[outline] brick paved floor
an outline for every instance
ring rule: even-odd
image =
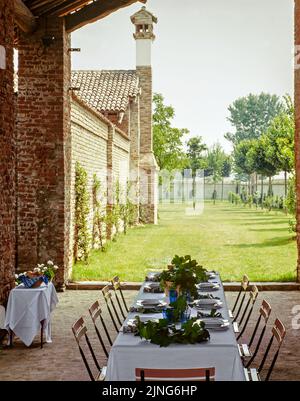
[[[97,299],[98,291],[68,291],[59,295],[60,303],[53,314],[52,325],[52,344],[45,344],[44,349],[40,350],[38,337],[29,349],[16,339],[14,348],[0,350],[0,381],[9,380],[89,380],[78,351],[75,341],[71,332],[71,326],[75,319],[82,315],[87,317],[86,322],[91,329],[90,319],[87,315],[87,310],[91,303]],[[274,380],[300,380],[300,348],[299,344],[300,330],[292,330],[292,309],[295,305],[300,304],[300,292],[266,292],[260,294],[255,313],[257,313],[258,305],[264,297],[273,305],[271,324],[276,316],[280,317],[287,327],[288,333],[272,378]],[[91,338],[101,362],[106,362],[102,356],[98,341],[95,337],[93,329],[91,331]],[[136,292],[126,291],[125,296],[129,303],[134,298]],[[236,296],[236,293],[227,293],[228,301],[231,306]],[[250,323],[250,328],[254,324],[253,319]],[[112,333],[114,328],[110,327]]]

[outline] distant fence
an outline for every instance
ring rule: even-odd
[[[216,200],[227,200],[230,192],[241,194],[244,191],[248,190],[247,184],[237,183],[219,183],[215,185],[211,182],[207,182],[202,179],[196,181],[195,190],[195,198],[197,201],[214,199],[213,198],[214,189],[216,189]],[[175,203],[188,202],[193,200],[193,179],[185,179],[184,181],[174,180],[167,185],[159,185],[159,203],[165,203],[173,202]],[[273,196],[285,196],[285,187],[284,183],[273,182],[272,184]],[[263,194],[268,196],[268,182],[266,180],[263,187]],[[257,188],[258,193],[261,193],[261,184],[259,181]]]

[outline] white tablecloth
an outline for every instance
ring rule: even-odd
[[[239,354],[236,340],[232,325],[227,331],[220,332],[209,330],[211,338],[208,342],[192,345],[188,345],[174,344],[167,347],[160,347],[143,340],[132,334],[126,334],[120,333],[114,343],[110,353],[107,369],[107,380],[116,381],[135,381],[135,368],[157,368],[166,369],[208,367],[215,367],[216,371],[216,380],[221,381],[245,381],[243,366]],[[218,296],[223,303],[223,307],[220,311],[225,319],[229,319],[228,310],[223,287],[219,277],[212,281],[218,281],[221,286],[220,290],[213,292],[213,295]],[[144,283],[136,299],[152,298],[159,299],[165,298],[163,294],[151,294],[143,292]],[[150,317],[161,318],[161,314],[145,315]],[[129,313],[127,319],[132,318],[138,313]]]
[[[32,289],[25,288],[23,285],[18,286],[10,292],[8,303],[6,311],[5,328],[14,332],[26,346],[30,346],[33,341],[35,336],[40,332],[41,326],[41,322],[44,321],[44,330],[46,338],[46,342],[51,342],[51,331],[50,316],[58,301],[58,299],[54,285],[50,282],[47,287],[45,284],[38,288]]]

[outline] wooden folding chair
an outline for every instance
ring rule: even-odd
[[[97,324],[97,320],[99,320],[108,340],[108,341],[111,347],[112,345],[112,341],[104,320],[102,316],[102,311],[100,305],[98,301],[97,301],[89,308],[89,312],[93,322],[97,336],[104,352],[108,359],[109,353],[106,346],[102,336],[98,328]]]
[[[136,381],[199,381],[204,382],[215,381],[215,368],[202,368],[180,369],[156,369],[140,368],[136,368],[135,371]]]
[[[246,368],[244,369],[247,382],[248,381],[261,381],[261,371],[263,370],[264,366],[269,354],[274,341],[274,339],[277,343],[277,348],[273,357],[265,378],[264,381],[269,381],[271,375],[275,365],[284,339],[286,335],[286,331],[285,327],[282,322],[277,318],[272,329],[272,335],[269,343],[267,347],[264,355],[258,369],[250,368],[251,369]]]
[[[101,292],[102,292],[104,298],[109,314],[114,326],[117,333],[119,332],[120,328],[122,325],[122,321],[119,316],[116,308],[114,303],[112,299],[112,295],[110,290],[109,285],[108,285],[103,288]],[[117,322],[119,324],[119,328],[117,324]]]
[[[248,344],[238,344],[240,355],[244,361],[245,366],[248,367],[252,363],[256,356],[258,352],[266,330],[268,321],[271,314],[272,309],[269,303],[265,300],[263,300],[259,312],[259,317],[255,326],[249,342]],[[254,350],[253,354],[250,349],[256,337],[261,321],[263,321],[263,325]],[[246,362],[245,363],[245,358],[252,358]],[[239,337],[241,337],[243,333],[241,333]]]
[[[107,368],[104,366],[101,368],[98,362],[91,344],[87,334],[87,328],[84,321],[82,317],[73,324],[72,329],[75,338],[82,358],[89,375],[91,381],[104,381],[106,376],[106,372]],[[82,347],[81,342],[83,338],[84,338],[90,352],[92,356],[93,361],[96,367],[98,372],[96,376],[94,376],[91,369],[86,356]]]
[[[235,317],[235,321],[238,318],[241,311],[246,297],[246,293],[250,285],[248,276],[244,275],[241,282],[241,287],[232,310],[229,310],[229,317],[234,319]]]
[[[115,295],[119,308],[124,319],[126,318],[126,315],[129,311],[122,291],[121,284],[120,280],[118,276],[115,276],[111,281],[112,285]],[[118,294],[119,291],[122,301],[122,305],[121,303]],[[123,303],[123,308],[122,306]]]
[[[244,332],[246,328],[253,311],[255,303],[257,299],[258,295],[258,290],[257,286],[253,286],[251,291],[249,293],[249,299],[244,309],[241,317],[238,323],[234,318],[233,323],[234,332],[238,334],[239,333],[240,333],[237,339],[239,339]],[[245,322],[243,326],[242,325],[244,321],[245,319]],[[240,330],[241,325],[242,329]]]

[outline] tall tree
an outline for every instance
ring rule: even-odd
[[[213,197],[214,203],[215,205],[216,199],[216,185],[221,178],[222,176],[222,171],[226,157],[226,155],[222,147],[219,143],[215,143],[208,151],[207,156],[207,165],[212,171],[212,175],[214,186],[214,193]]]
[[[235,129],[235,132],[225,134],[225,138],[227,139],[235,145],[244,140],[258,139],[267,129],[272,121],[279,113],[283,111],[283,106],[280,99],[277,95],[273,95],[266,93],[262,93],[258,95],[250,94],[248,96],[237,99],[228,109],[230,113],[229,121]]]
[[[259,139],[252,141],[252,145],[249,150],[247,154],[247,163],[250,169],[254,171],[263,176],[267,176],[269,179],[269,190],[268,192],[271,197],[272,193],[272,177],[278,173],[278,167],[276,167],[268,157],[268,155],[272,146],[270,141],[267,135],[262,135]]]
[[[222,184],[222,191],[221,198],[223,202],[224,196],[224,178],[226,178],[230,177],[231,172],[232,168],[232,159],[230,155],[225,155],[222,166],[221,170]]]
[[[237,175],[241,177],[246,176],[248,181],[250,181],[250,175],[255,171],[252,163],[249,164],[249,162],[248,153],[252,146],[253,146],[254,140],[251,140],[247,139],[249,140],[244,140],[238,143],[234,148],[233,154],[235,171]]]
[[[177,169],[182,169],[186,163],[186,156],[183,147],[183,137],[190,132],[186,129],[181,129],[172,127],[172,121],[176,115],[173,107],[165,105],[163,95],[156,93],[153,97],[154,108],[153,119],[153,149],[156,160],[161,170],[164,169],[171,171]]]
[[[273,165],[277,167],[278,171],[284,171],[285,175],[285,196],[287,196],[287,174],[295,170],[295,148],[294,139],[295,133],[294,110],[290,97],[286,97],[286,110],[274,118],[269,128],[266,132],[269,141],[269,145],[266,155]]]
[[[193,186],[192,194],[193,196],[193,206],[195,210],[196,202],[195,197],[196,191],[196,174],[197,170],[206,168],[205,161],[205,153],[207,150],[207,146],[203,142],[202,136],[196,136],[189,139],[187,143],[187,159],[188,161],[187,166],[192,170]]]

